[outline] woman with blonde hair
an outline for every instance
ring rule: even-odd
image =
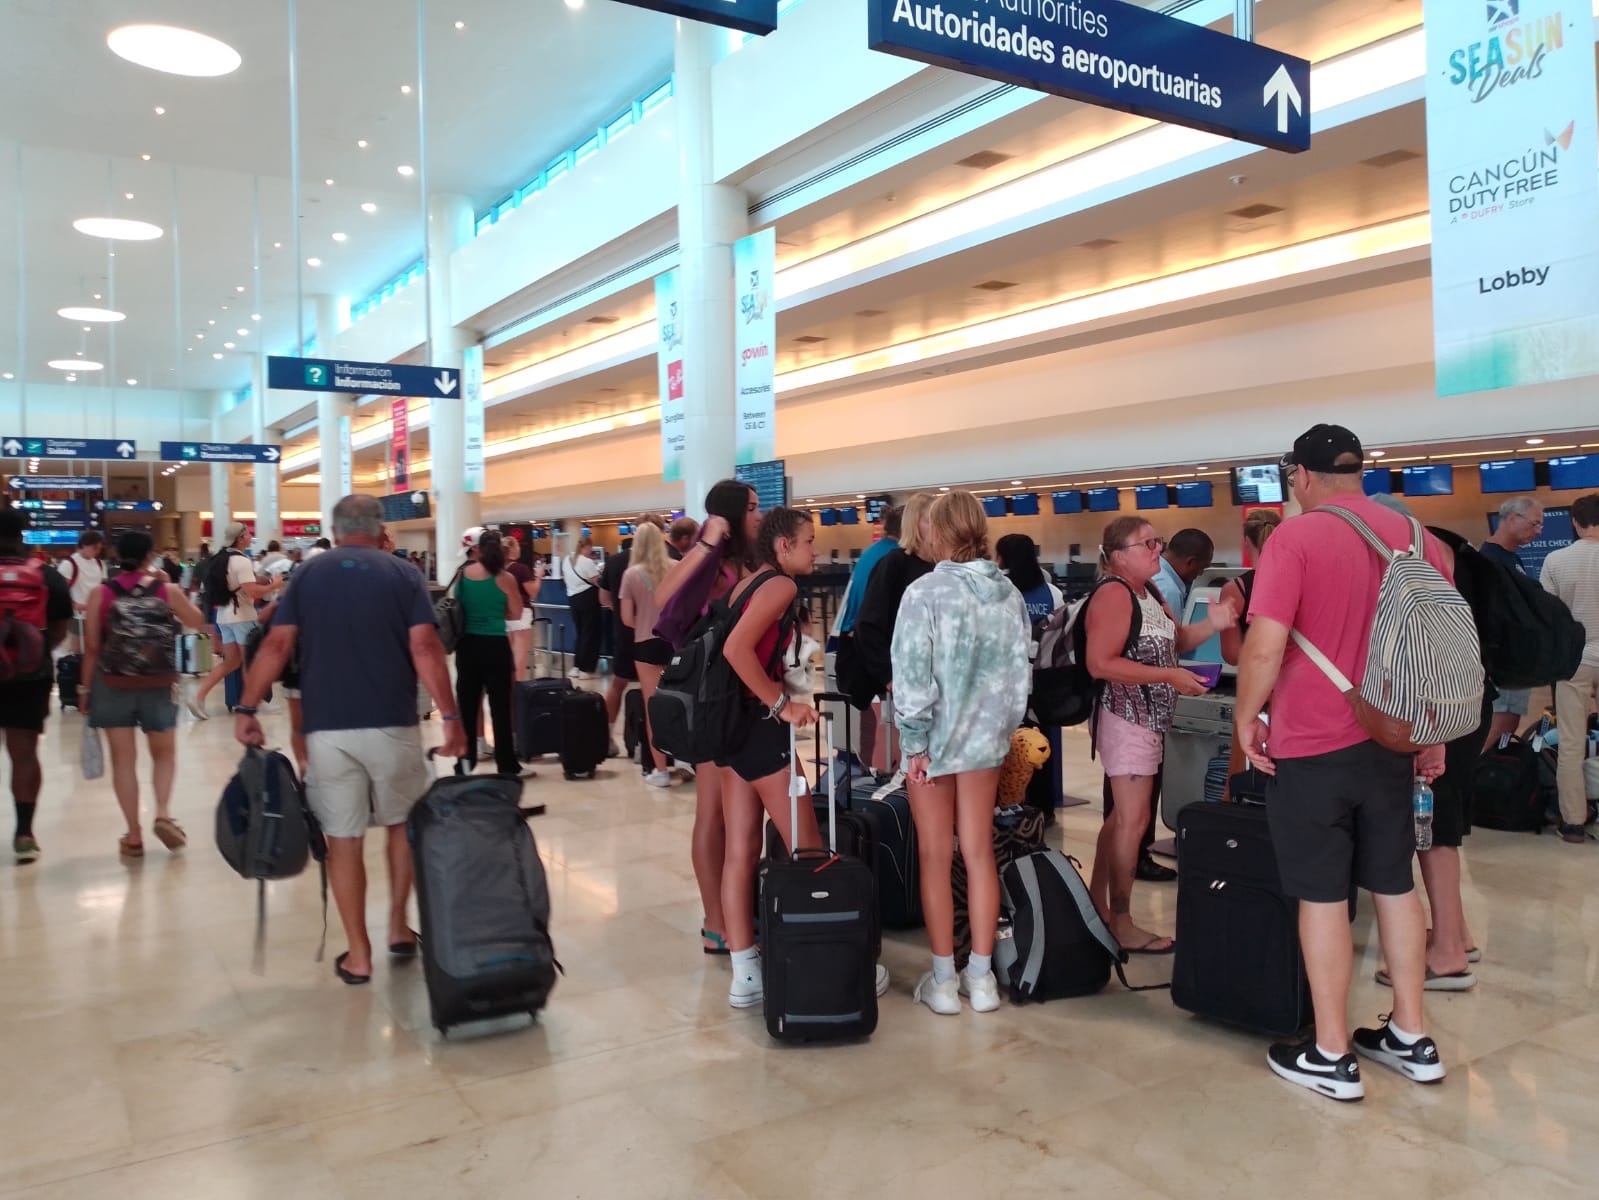
[[[673,650],[669,643],[653,634],[660,611],[654,594],[673,567],[664,535],[658,525],[646,523],[638,525],[630,552],[630,564],[623,577],[618,596],[620,622],[633,633],[633,657],[644,700],[647,732],[640,749],[645,784],[659,788],[670,787],[672,778],[663,758],[658,759],[648,721],[649,703],[655,692],[664,669],[671,661]]]
[[[1000,768],[1009,753],[1012,735],[1024,716],[1030,684],[1031,621],[1022,595],[988,557],[988,526],[980,502],[969,492],[951,491],[929,506],[929,539],[917,545],[938,564],[905,590],[892,640],[893,701],[906,761],[910,801],[919,841],[921,895],[933,962],[912,995],[940,1015],[958,1015],[963,992],[976,1012],[991,1012],[999,1006],[998,984],[990,967],[1000,908],[1000,888],[993,851],[993,815]],[[954,915],[951,869],[957,833],[968,878],[968,904],[973,951],[964,975],[957,977],[954,961]]]
[[[902,598],[911,585],[934,569],[935,553],[932,548],[931,509],[937,497],[935,493],[917,492],[906,501],[902,518],[899,547],[886,555],[871,574],[854,629],[855,648],[861,675],[870,681],[879,697],[889,692],[893,677],[892,644]]]

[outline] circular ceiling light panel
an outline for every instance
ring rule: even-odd
[[[58,315],[66,319],[74,321],[113,323],[124,321],[126,314],[118,311],[99,307],[70,306],[58,309]]]
[[[193,77],[217,77],[233,73],[243,63],[240,54],[224,42],[193,30],[158,24],[131,24],[114,29],[107,37],[107,46],[118,56],[137,65],[170,74]]]
[[[131,219],[107,217],[84,217],[74,221],[73,226],[77,231],[91,237],[114,240],[147,241],[161,238],[164,232],[159,226],[146,222]]]
[[[97,371],[103,369],[103,363],[82,359],[75,358],[50,360],[47,365],[54,369],[70,372],[77,371]]]

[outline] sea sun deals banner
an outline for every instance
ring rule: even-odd
[[[735,462],[741,466],[775,459],[775,366],[776,312],[773,294],[775,271],[775,229],[771,227],[734,242],[734,267],[737,308],[735,317],[736,449]]]
[[[1442,396],[1599,374],[1599,128],[1595,104],[1594,18],[1589,0],[1424,0],[1424,25],[1427,42],[1426,103],[1437,393]]]
[[[684,371],[684,331],[678,285],[679,272],[675,269],[656,277],[655,287],[658,334],[658,375],[662,446],[662,479],[666,482],[679,482],[683,476],[687,432]]]

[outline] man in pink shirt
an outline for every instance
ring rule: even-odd
[[[1412,547],[1408,520],[1368,499],[1362,492],[1363,449],[1354,434],[1340,426],[1318,425],[1300,437],[1282,463],[1302,514],[1285,522],[1268,542],[1257,570],[1250,607],[1250,633],[1242,652],[1235,721],[1250,763],[1274,777],[1267,799],[1268,822],[1284,890],[1299,902],[1299,934],[1314,1002],[1316,1034],[1309,1043],[1272,1045],[1267,1061],[1284,1079],[1340,1100],[1359,1100],[1364,1094],[1356,1051],[1419,1082],[1438,1082],[1445,1074],[1435,1043],[1422,1034],[1426,922],[1413,879],[1412,777],[1442,774],[1441,746],[1415,756],[1390,751],[1370,739],[1344,695],[1291,639],[1297,632],[1325,654],[1349,678],[1358,682],[1364,671],[1384,564],[1353,528],[1335,514],[1313,510],[1337,506],[1357,515],[1396,551]],[[1354,966],[1347,904],[1352,884],[1372,892],[1394,996],[1393,1016],[1379,1028],[1348,1031],[1348,994]],[[1450,558],[1436,539],[1424,534],[1426,560],[1452,581]],[[1261,715],[1270,699],[1269,728]]]

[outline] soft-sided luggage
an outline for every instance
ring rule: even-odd
[[[572,688],[563,695],[559,714],[561,742],[559,752],[565,778],[571,779],[581,776],[593,777],[595,770],[608,757],[610,738],[609,722],[604,697],[597,693]]]
[[[877,1025],[876,964],[879,942],[876,883],[870,867],[859,859],[839,853],[836,804],[829,803],[829,851],[808,849],[761,864],[760,881],[763,933],[764,1013],[769,1034],[776,1039],[795,1042],[867,1037]],[[799,770],[793,730],[790,725],[790,822],[797,821],[798,798],[810,790]]]
[[[561,707],[565,697],[575,690],[572,683],[564,678],[519,682],[513,685],[513,732],[517,756],[523,763],[544,755],[560,753],[562,744],[562,728]]]
[[[997,870],[1001,872],[1015,859],[1047,848],[1045,840],[1046,821],[1043,813],[1028,805],[1015,805],[995,809],[992,831],[993,846]],[[971,952],[971,937],[968,908],[969,883],[964,860],[957,847],[952,863],[952,891],[955,919],[955,958],[958,967],[964,968]]]
[[[1175,1005],[1198,1015],[1268,1034],[1291,1037],[1313,1016],[1297,931],[1297,902],[1284,895],[1263,806],[1225,803],[1187,806],[1177,815],[1178,881],[1176,941],[1172,994]]]
[[[209,635],[202,633],[188,633],[180,636],[177,646],[178,656],[178,672],[185,675],[200,676],[208,674],[212,666],[212,650]]]
[[[1128,984],[1123,968],[1127,954],[1103,921],[1074,863],[1059,851],[1046,849],[1017,857],[1000,872],[1002,913],[1011,921],[1012,937],[996,941],[995,970],[1000,983],[1008,988],[1012,1002],[1019,1004],[1091,995],[1104,989],[1113,970],[1128,990],[1149,990]]]
[[[639,689],[631,689],[624,695],[623,712],[623,742],[625,751],[629,757],[638,760],[640,756],[640,748],[647,739],[647,728],[646,724],[643,692]]]
[[[1473,826],[1511,832],[1540,832],[1546,822],[1546,809],[1540,752],[1526,738],[1510,737],[1489,748],[1477,762],[1471,785]]]
[[[421,923],[421,952],[433,1023],[442,1035],[453,1025],[521,1012],[535,1015],[543,1008],[556,981],[557,963],[549,933],[550,903],[545,873],[526,817],[536,811],[521,808],[522,781],[503,777],[466,775],[436,781],[408,815],[407,830],[415,865],[415,880]]]
[[[62,655],[57,661],[56,673],[60,702],[62,709],[70,707],[75,708],[79,706],[78,688],[81,682],[81,656],[74,654]]]

